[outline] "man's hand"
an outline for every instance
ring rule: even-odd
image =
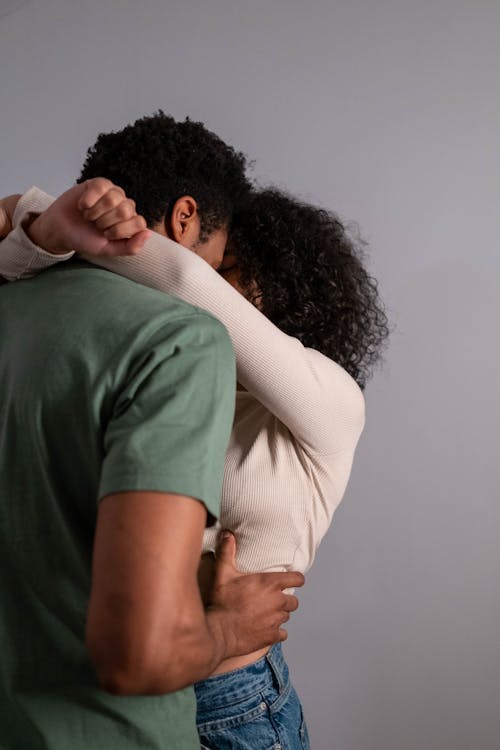
[[[207,616],[211,626],[224,641],[226,656],[244,655],[286,639],[287,631],[281,626],[289,620],[290,614],[298,608],[298,601],[295,596],[284,593],[285,589],[300,587],[305,583],[302,573],[294,572],[245,574],[237,570],[235,561],[236,551],[235,537],[230,532],[224,532],[217,553],[214,583]]]
[[[133,255],[140,251],[150,234],[146,227],[146,220],[137,214],[134,201],[127,198],[123,190],[105,178],[94,178],[71,188],[54,201],[49,208],[37,217],[26,230],[28,235],[33,242],[52,254],[62,254],[72,251],[98,255]]]

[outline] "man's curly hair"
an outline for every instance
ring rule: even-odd
[[[124,189],[127,196],[135,201],[138,213],[144,217],[150,228],[168,216],[178,198],[188,194],[197,201],[200,220],[200,241],[205,240],[215,230],[229,224],[235,206],[249,192],[249,184],[245,176],[246,159],[244,155],[230,147],[201,123],[187,119],[179,122],[160,111],[152,115],[144,117],[119,131],[99,135],[95,144],[89,149],[78,183],[94,177],[105,177]]]
[[[383,345],[389,334],[388,321],[378,293],[377,282],[366,271],[362,243],[351,238],[340,220],[332,213],[301,202],[274,188],[250,194],[248,201],[234,214],[228,249],[234,255],[239,274],[239,282],[245,294],[282,331],[299,339],[304,346],[314,348],[340,364],[363,389],[381,355]]]

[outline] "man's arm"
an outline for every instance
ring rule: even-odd
[[[240,575],[223,582],[213,606],[205,615],[198,588],[197,572],[207,514],[218,514],[225,453],[232,423],[236,382],[233,353],[228,335],[220,323],[206,314],[159,298],[154,304],[159,310],[135,338],[126,360],[131,362],[121,383],[113,387],[113,407],[106,421],[102,444],[103,456],[97,495],[100,499],[94,548],[93,577],[88,615],[87,646],[102,686],[120,694],[160,693],[175,690],[207,676],[226,655],[246,653],[286,637],[279,628],[295,605],[281,590],[304,580],[296,574]]]
[[[94,549],[92,585],[86,631],[86,644],[102,687],[113,693],[128,695],[141,694],[159,694],[174,691],[210,675],[219,663],[227,657],[248,653],[286,638],[282,625],[297,606],[296,597],[285,595],[281,589],[303,585],[303,576],[297,573],[242,575],[219,583],[217,602],[208,612],[204,613],[197,582],[197,570],[206,518],[206,508],[198,501],[179,495],[151,492],[129,492],[106,496],[100,503]]]

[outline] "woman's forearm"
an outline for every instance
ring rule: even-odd
[[[281,421],[307,450],[324,454],[354,450],[364,423],[364,401],[358,386],[340,366],[314,350],[305,348],[298,340],[283,333],[198,256],[166,238],[153,234],[137,257],[86,257],[90,262],[150,287],[173,295],[210,312],[224,324],[230,334],[236,354],[239,382]],[[53,199],[38,191],[30,193],[21,202],[23,211],[46,209]],[[48,262],[57,262],[60,258],[35,257],[36,247],[32,244],[29,272],[32,276],[38,261],[45,268]],[[9,239],[0,244],[0,274],[4,273]]]

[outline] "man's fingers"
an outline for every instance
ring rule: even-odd
[[[279,639],[281,642],[286,641],[288,637],[288,633],[286,629],[282,628],[280,628],[279,631]]]
[[[236,569],[236,543],[235,536],[229,531],[222,531],[219,537],[216,552],[216,562],[225,563]]]
[[[285,602],[284,607],[285,611],[289,612],[293,612],[297,610],[299,605],[298,598],[292,595],[285,595]]]
[[[270,587],[282,590],[298,588],[304,585],[305,581],[303,574],[295,571],[290,572],[285,572],[267,573],[267,572],[258,574],[261,578],[261,585],[267,584]]]
[[[275,587],[283,590],[288,589],[297,588],[303,586],[305,582],[304,576],[300,572],[292,571],[294,572],[272,573],[267,573],[261,574],[269,577],[271,582]]]

